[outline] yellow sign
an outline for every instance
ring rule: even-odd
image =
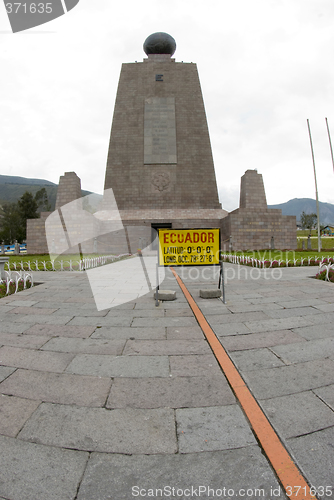
[[[159,266],[178,266],[201,265],[218,265],[220,252],[220,229],[159,229]]]

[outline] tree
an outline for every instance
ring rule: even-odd
[[[38,204],[34,196],[30,192],[26,191],[17,202],[18,207],[18,211],[20,215],[22,228],[23,239],[26,239],[26,224],[27,219],[33,219],[41,217],[38,211]]]
[[[37,203],[39,212],[42,212],[47,211],[45,212],[51,211],[51,206],[48,200],[48,197],[47,192],[45,188],[41,188],[40,190],[36,192],[35,196],[35,200]]]
[[[39,216],[38,211],[37,213],[38,208],[38,204],[32,193],[26,191],[21,197],[18,201],[18,207],[19,213],[20,213],[23,220],[38,218]]]
[[[38,212],[39,206],[48,210],[50,206],[48,202],[47,194],[45,188],[43,188],[36,193],[35,198],[30,192],[26,191],[16,203],[7,203],[2,207],[0,223],[0,239],[7,244],[11,244],[15,242],[15,240],[21,242],[26,239],[26,231],[27,219],[31,219],[40,218],[40,213]]]
[[[5,244],[11,244],[15,242],[15,240],[22,242],[25,238],[25,232],[23,224],[21,215],[18,209],[18,203],[7,203],[2,207],[1,214],[1,223],[0,240],[5,242]]]
[[[317,214],[313,213],[309,214],[307,214],[303,211],[300,218],[302,228],[305,229],[309,229],[311,235],[311,232],[312,228],[316,225],[317,221]]]

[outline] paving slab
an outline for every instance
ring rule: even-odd
[[[268,349],[263,348],[261,349],[257,349],[242,351],[234,351],[231,355],[231,357],[238,369],[245,371],[284,366],[284,363]]]
[[[234,489],[236,495],[243,490],[259,490],[263,490],[263,498],[270,498],[270,492],[274,490],[279,492],[280,488],[275,476],[258,447],[249,445],[247,448],[210,452],[170,455],[157,455],[153,456],[141,455],[130,456],[96,453],[92,453],[82,481],[80,486],[77,500],[110,500],[111,496],[118,500],[127,500],[134,497],[140,488],[147,497],[160,498],[165,487],[166,498],[172,497],[173,487],[175,492],[183,490],[184,495],[177,498],[188,498],[190,493],[194,499],[200,494],[202,498],[214,498],[207,488],[211,487],[216,498],[223,497],[222,488],[226,487],[226,495],[228,490]],[[287,499],[282,491],[276,498],[280,500]],[[206,489],[199,492],[199,486]]]
[[[240,301],[232,302],[231,300],[227,299],[226,307],[227,307],[229,311],[233,313],[237,313],[257,311],[263,311],[267,313],[268,313],[268,311],[280,310],[284,309],[282,307],[275,303],[255,304],[240,304]]]
[[[1,321],[0,324],[0,333],[14,333],[19,334],[24,332],[30,328],[30,324],[15,323],[8,321]]]
[[[8,436],[15,437],[22,428],[26,421],[38,407],[41,401],[31,401],[27,399],[9,396],[2,394],[0,396],[0,413],[1,417],[0,422],[0,434]]]
[[[52,287],[53,291],[53,294],[49,293],[50,289],[46,289],[45,292],[37,293],[35,292],[33,295],[33,299],[36,299],[37,301],[52,302],[65,301],[65,299],[70,297],[73,296],[73,292],[74,291],[61,289],[61,290],[57,292]]]
[[[28,348],[37,349],[44,345],[51,337],[45,336],[40,336],[30,335],[28,336],[24,334],[4,333],[0,333],[0,345],[6,345],[14,347]]]
[[[126,313],[123,309],[113,308],[108,311],[106,317],[114,317],[125,316],[134,318],[135,317],[142,317],[146,318],[155,317],[157,318],[164,317],[164,311],[163,306],[155,307],[155,303],[151,304],[151,309],[138,309],[126,310]]]
[[[126,315],[126,312],[123,316],[103,317],[95,318],[97,317],[86,317],[76,316],[72,319],[71,317],[67,324],[70,326],[74,325],[75,326],[120,326],[118,327],[126,326],[130,326],[133,318]]]
[[[246,381],[250,386],[255,397],[262,399],[266,399],[300,392],[329,385],[334,383],[334,361],[327,359],[322,360],[316,360],[289,366],[254,371],[242,372]]]
[[[307,341],[296,333],[295,333],[290,330],[281,330],[277,331],[274,331],[227,337],[220,338],[222,345],[229,351],[234,351],[267,347],[284,344],[290,344]]]
[[[91,336],[91,338],[111,339],[131,339],[129,338],[138,339],[166,339],[166,327],[149,327],[143,328],[135,327],[137,328],[127,327],[97,327],[94,332]]]
[[[104,408],[85,408],[74,406],[42,403],[34,414],[23,428],[18,437],[23,440],[53,446],[65,448],[74,448],[78,450],[99,451],[112,453],[141,454],[173,453],[177,452],[174,411],[170,409],[122,409],[108,410]]]
[[[16,369],[17,368],[12,367],[0,366],[0,383],[13,373]]]
[[[247,334],[252,332],[252,330],[243,323],[234,323],[228,324],[229,323],[226,324],[214,325],[213,329],[217,336],[225,336],[241,334]]]
[[[166,317],[182,317],[186,316],[187,317],[192,317],[194,316],[192,311],[189,306],[188,308],[179,308],[174,310],[172,309],[168,309],[164,311],[165,318]],[[182,327],[185,328],[187,327]]]
[[[286,363],[298,363],[318,359],[326,358],[334,355],[334,337],[328,338],[308,341],[296,344],[291,344],[288,346],[274,346],[270,349],[275,353]]]
[[[38,445],[24,442],[24,441],[8,437],[0,436],[0,495],[7,499],[14,500],[74,500],[88,460],[88,453]]]
[[[21,307],[16,307],[12,309],[9,313],[10,314],[14,314],[29,315],[33,314],[38,315],[48,315],[54,313],[57,309],[56,307],[55,309],[49,308],[29,307],[19,306]]]
[[[74,357],[73,354],[50,352],[46,352],[30,349],[25,349],[7,346],[0,347],[0,364],[2,365],[20,368],[32,369],[50,372],[63,372],[65,369]]]
[[[319,299],[317,299],[312,297],[308,298],[304,297],[300,300],[286,300],[282,301],[278,300],[277,303],[283,307],[286,308],[296,308],[300,307],[303,308],[307,306],[310,306],[315,307],[319,305],[321,306],[325,304],[325,302]]]
[[[58,308],[53,314],[55,316],[67,314],[65,315],[71,315],[73,319],[73,317],[77,317],[77,316],[82,318],[89,317],[106,317],[109,310],[105,310],[99,311],[95,309],[85,309],[81,307],[75,308],[71,307],[70,308],[68,303],[66,308],[62,307]]]
[[[269,418],[271,423],[284,439],[308,434],[328,427],[334,426],[334,412],[311,391],[307,391],[296,394],[269,399],[262,401],[261,405]]]
[[[209,301],[201,301],[200,306],[201,310],[206,313],[204,314],[212,315],[219,314],[217,315],[227,314],[231,314],[231,312],[222,301],[220,298],[216,298],[218,299],[213,299]],[[196,298],[196,302],[200,302],[197,296]]]
[[[313,392],[320,398],[330,407],[334,410],[334,384],[328,386],[317,389],[314,389]]]
[[[258,333],[266,331],[277,330],[283,330],[295,328],[300,327],[307,326],[308,324],[307,320],[303,317],[290,317],[288,318],[274,319],[255,321],[248,321],[244,324],[254,333]]]
[[[52,337],[54,336],[65,337],[69,337],[88,338],[95,330],[97,326],[72,326],[64,325],[62,326],[58,325],[54,325],[36,324],[30,327],[23,333],[30,335],[35,335],[48,336]]]
[[[177,430],[180,453],[187,453],[220,450],[243,447],[251,445],[256,443],[255,438],[244,415],[238,405],[235,405],[211,407],[207,408],[198,408],[176,409]]]
[[[236,323],[243,323],[247,321],[258,320],[267,320],[269,319],[268,315],[261,311],[254,312],[234,313],[229,314],[217,315],[211,315],[206,313],[206,318],[210,324],[213,328],[217,325]]]
[[[162,318],[134,318],[131,326],[134,327],[168,327],[189,326],[196,326],[197,324],[196,320],[192,317],[166,317]]]
[[[81,354],[76,356],[66,369],[67,374],[68,373],[106,377],[169,377],[169,367],[168,356],[121,356],[117,357],[108,355]]]
[[[109,393],[112,382],[110,378],[98,377],[81,376],[70,374],[60,374],[18,369],[4,381],[0,385],[0,391],[4,394],[12,395],[27,399],[53,403],[100,407],[104,406],[107,397]]]
[[[309,315],[317,315],[322,314],[320,310],[313,307],[307,306],[303,307],[290,308],[278,309],[271,309],[265,312],[271,318],[282,318],[302,316]]]
[[[172,310],[188,308],[188,302],[185,300],[183,295],[179,288],[177,288],[178,293],[178,297],[176,301],[169,302],[167,301],[159,304],[159,309],[160,307],[164,310]],[[143,309],[152,308],[152,302],[150,301],[149,303],[138,301],[135,306],[135,310],[139,310]]]
[[[279,298],[276,294],[272,296],[271,296],[256,298],[253,299],[253,298],[248,299],[249,303],[252,304],[257,305],[257,306],[261,304],[262,305],[268,304],[268,307],[272,307],[269,305],[274,303],[277,304],[277,300],[278,302]],[[290,298],[285,295],[283,297],[282,295],[282,300],[287,300]],[[279,304],[278,305],[281,307],[284,307]],[[293,297],[289,297],[291,298],[292,301],[293,299]]]
[[[334,441],[334,426],[308,435],[290,439],[288,445],[298,463],[307,476],[310,483],[318,489],[321,486],[325,487],[325,491],[323,495],[320,488],[318,495],[321,498],[332,498],[334,491],[333,477],[334,463],[333,443]]]
[[[229,405],[236,402],[235,398],[224,376],[222,375],[214,377],[184,377],[162,378],[134,379],[115,379],[106,405],[107,408],[124,408],[128,407],[137,408],[161,408],[165,407],[174,408],[200,407]]]
[[[3,316],[7,314],[9,312],[15,308],[15,306],[11,306],[3,305],[0,304],[0,315]]]
[[[149,356],[170,355],[202,354],[209,354],[211,350],[206,340],[185,340],[182,339],[178,340],[129,340],[126,344],[123,355],[145,355]]]
[[[90,338],[86,339],[76,338],[68,338],[61,337],[57,338],[53,338],[43,345],[42,350],[50,351],[74,353],[100,354],[121,355],[127,340],[117,339],[113,340],[101,339],[94,339]]]
[[[26,328],[34,324],[38,324],[61,325],[66,325],[73,317],[73,315],[57,315],[53,314],[49,315],[38,314],[22,315],[16,315],[12,314],[11,317],[13,324],[17,324],[24,323]]]
[[[67,312],[68,313],[77,309],[80,309],[81,305],[77,306],[78,305],[68,303],[60,300],[56,302],[56,301],[52,302],[48,301],[44,302],[43,302],[42,298],[41,300],[36,302],[36,305],[31,309],[36,309],[36,311],[39,311],[39,309],[47,309],[52,308],[57,310],[60,309]],[[88,307],[88,304],[86,304],[86,307]],[[12,304],[15,305],[17,304]]]
[[[20,298],[18,298],[19,296],[12,296],[1,299],[1,304],[4,300],[9,301],[10,298],[11,307],[30,307],[38,303],[38,301],[34,300],[22,300],[21,298],[21,294],[20,292]]]
[[[95,304],[95,300],[93,297],[73,296],[66,299],[66,302],[71,303],[76,303],[91,304]]]
[[[325,303],[322,305],[317,305],[316,308],[318,310],[321,312],[332,312],[334,311],[334,307],[333,303],[326,303],[326,301],[324,300]]]
[[[312,324],[316,325],[325,324],[331,323],[332,325],[334,322],[334,312],[326,312],[322,313],[322,314],[314,316],[315,315],[308,316],[310,315],[306,315],[305,318],[308,321]]]
[[[218,363],[214,357],[210,354],[203,354],[199,355],[188,355],[170,356],[169,358],[171,374],[174,377],[189,377],[214,376],[222,373],[221,369]]]
[[[169,340],[184,339],[182,340],[199,339],[203,339],[204,337],[203,331],[201,329],[198,325],[197,326],[189,327],[168,327],[166,328],[167,332],[167,339]]]
[[[300,328],[293,328],[293,332],[297,333],[299,335],[307,340],[312,340],[324,338],[329,337],[334,337],[334,331],[333,324],[329,324],[325,323],[327,324],[322,324],[302,327]]]

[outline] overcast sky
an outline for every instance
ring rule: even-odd
[[[122,62],[142,61],[145,56],[142,46],[147,36],[158,31],[164,31],[175,37],[177,48],[174,56],[177,61],[197,63],[207,115],[218,186],[223,207],[229,211],[239,207],[240,178],[247,169],[257,169],[263,176],[268,204],[282,203],[294,198],[316,198],[312,160],[306,119],[310,120],[315,156],[320,201],[334,203],[334,176],[325,120],[327,116],[334,144],[334,0],[170,0],[166,2],[153,2],[98,0],[80,0],[79,4],[67,14],[45,25],[20,33],[12,34],[4,5],[0,3],[0,148],[1,174],[46,179],[56,183],[65,171],[75,171],[81,179],[83,189],[102,193],[111,124],[118,81]]]

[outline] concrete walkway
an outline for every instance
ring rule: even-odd
[[[76,272],[34,273],[35,280],[43,284],[0,301],[0,500],[95,500],[143,498],[286,498],[271,467],[172,273],[168,271],[162,288],[177,290],[177,301],[161,303],[157,308],[152,297],[148,295],[111,309],[97,311],[86,274]],[[318,488],[318,497],[334,498],[334,466],[334,285],[308,278],[316,273],[316,268],[258,270],[225,264],[227,305],[218,299],[199,299],[199,289],[218,285],[212,268],[192,268],[176,269],[291,455],[309,483]]]

